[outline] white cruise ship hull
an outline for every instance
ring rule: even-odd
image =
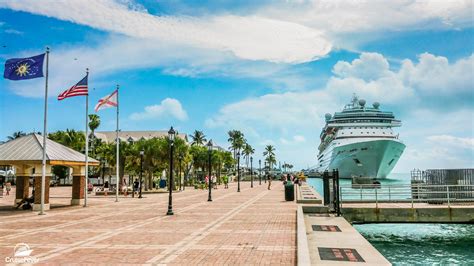
[[[332,169],[338,169],[340,178],[365,177],[380,179],[386,178],[392,170],[398,161],[406,146],[397,139],[377,138],[349,138],[347,139],[336,139],[323,151],[323,155],[319,160],[319,167],[316,169],[320,172],[324,172],[325,170],[332,171]]]

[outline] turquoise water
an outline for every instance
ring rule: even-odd
[[[366,239],[394,265],[474,265],[474,225],[470,224],[362,224],[364,225],[353,225]]]
[[[474,225],[456,224],[363,224],[354,226],[357,230],[394,265],[474,265]],[[410,174],[391,174],[387,180],[381,180],[381,185],[388,184],[410,184]],[[307,182],[321,194],[323,193],[322,183],[322,179],[309,179]],[[340,183],[350,185],[352,180],[341,180]]]

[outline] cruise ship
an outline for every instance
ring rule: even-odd
[[[385,179],[397,163],[405,148],[403,142],[399,140],[399,135],[394,132],[392,128],[401,126],[401,121],[396,119],[392,112],[381,111],[379,102],[374,102],[372,107],[367,107],[365,100],[359,99],[354,95],[351,102],[345,106],[342,112],[336,112],[333,116],[329,113],[325,115],[326,124],[322,131],[320,136],[321,140],[319,147],[318,163],[316,167],[317,172],[321,173],[327,170],[338,169],[340,178],[364,177],[368,178]]]

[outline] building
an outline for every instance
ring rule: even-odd
[[[119,137],[121,141],[132,142],[137,141],[141,139],[146,139],[144,140],[155,138],[165,138],[169,135],[167,130],[163,130],[161,131],[119,131]],[[96,131],[94,134],[96,138],[97,138],[106,143],[114,143],[116,136],[116,131]],[[187,144],[188,142],[187,134],[182,133],[178,133],[176,137],[183,139]]]

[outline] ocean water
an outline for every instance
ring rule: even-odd
[[[470,224],[409,224],[360,224],[354,226],[366,239],[394,265],[474,265],[474,225]],[[410,174],[406,173],[393,173],[386,179],[381,181],[381,185],[388,184],[410,184]],[[313,178],[306,181],[321,194],[323,193],[322,180]],[[352,180],[341,180],[340,183],[350,185]]]
[[[394,265],[474,265],[474,224],[363,224],[354,226],[366,239]]]

